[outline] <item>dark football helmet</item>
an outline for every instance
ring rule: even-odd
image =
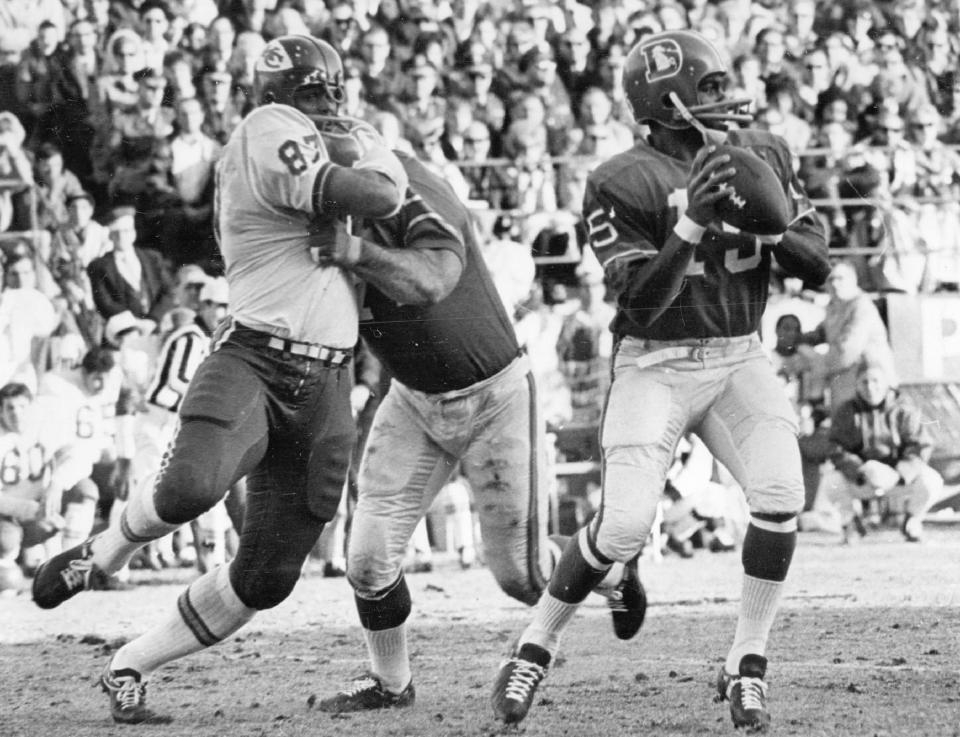
[[[739,112],[752,102],[746,99],[730,100],[701,104],[698,87],[710,75],[727,75],[727,68],[715,47],[703,36],[695,32],[683,30],[675,30],[650,35],[643,38],[628,54],[623,71],[623,83],[625,94],[637,123],[655,121],[674,130],[692,126],[671,98],[673,92],[684,107],[697,119],[708,125],[723,121],[749,122],[753,117]]]
[[[261,105],[276,103],[294,106],[294,95],[301,88],[318,86],[333,107],[329,114],[335,114],[345,99],[343,65],[340,57],[330,44],[306,35],[288,35],[275,38],[267,44],[255,65],[253,90],[255,103]]]

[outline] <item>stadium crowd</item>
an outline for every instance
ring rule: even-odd
[[[268,40],[288,33],[312,34],[331,43],[345,60],[345,114],[369,121],[395,147],[415,155],[445,178],[473,210],[491,273],[536,367],[547,419],[559,436],[565,427],[596,428],[608,374],[610,305],[604,302],[603,274],[584,248],[587,227],[580,212],[586,175],[594,164],[630,146],[643,130],[634,123],[619,82],[626,54],[639,37],[664,29],[694,28],[708,36],[729,59],[733,86],[753,100],[757,125],[785,137],[849,277],[868,293],[956,291],[960,283],[960,90],[960,4],[949,0],[600,0],[590,3],[520,0],[7,0],[0,9],[0,243],[3,279],[0,309],[0,431],[16,435],[32,413],[54,434],[67,425],[74,435],[44,441],[57,463],[10,442],[1,449],[3,484],[24,478],[56,489],[57,505],[0,505],[0,561],[37,565],[20,553],[55,528],[68,546],[110,517],[110,505],[157,468],[164,431],[183,389],[170,376],[187,377],[203,352],[182,336],[209,336],[229,302],[212,223],[216,206],[215,168],[222,146],[251,106],[252,67]],[[829,415],[856,395],[863,359],[877,360],[863,330],[886,347],[882,322],[836,307],[852,299],[785,281],[763,335],[807,424],[808,512],[814,512],[820,467],[830,456]],[[724,512],[700,508],[688,497],[722,478],[701,464],[692,438],[665,493],[665,541],[684,556],[696,534],[713,550],[731,549],[737,536],[722,534]],[[370,414],[383,378],[360,360],[355,412]],[[462,564],[469,565],[476,554],[469,523],[455,522]],[[439,503],[461,515],[470,498],[460,479]],[[570,442],[559,460],[595,457],[595,444]],[[225,531],[227,514],[216,513],[196,539]],[[152,566],[179,551],[153,550]],[[572,488],[571,496],[588,500],[589,487]],[[334,551],[329,573],[337,574],[341,559]],[[147,468],[136,457],[150,446]]]

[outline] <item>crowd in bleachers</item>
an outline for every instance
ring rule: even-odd
[[[548,418],[556,422],[595,423],[604,383],[608,310],[596,267],[583,257],[584,233],[579,212],[586,175],[594,163],[629,147],[643,131],[632,119],[619,82],[626,54],[639,37],[662,29],[695,28],[710,37],[729,61],[733,87],[753,100],[757,124],[785,137],[795,154],[798,170],[828,229],[830,247],[848,255],[861,286],[870,292],[956,290],[960,279],[960,108],[960,4],[951,0],[597,0],[591,3],[527,0],[6,0],[0,7],[0,241],[4,280],[0,300],[0,387],[14,381],[36,395],[47,372],[78,372],[89,351],[107,347],[146,392],[164,339],[202,307],[201,290],[210,285],[211,305],[223,305],[221,262],[213,232],[214,170],[222,146],[251,106],[253,64],[268,40],[287,33],[310,33],[331,43],[344,58],[345,113],[371,122],[393,146],[412,152],[442,174],[475,211],[493,275],[538,366]]]

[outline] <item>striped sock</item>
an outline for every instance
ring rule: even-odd
[[[215,644],[229,637],[253,617],[257,610],[245,606],[236,595],[229,580],[229,566],[221,566],[195,580],[178,598],[176,609],[156,626],[117,651],[110,666],[115,670],[130,668],[146,676],[162,665]]]
[[[180,524],[172,524],[161,520],[156,510],[152,487],[144,486],[134,492],[117,517],[112,516],[110,525],[101,533],[95,537],[92,544],[93,561],[101,570],[113,574],[127,564],[134,553],[144,545],[179,528]],[[122,503],[118,501],[114,505]]]

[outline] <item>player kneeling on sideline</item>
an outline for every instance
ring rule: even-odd
[[[89,477],[92,466],[84,452],[78,452],[73,434],[74,423],[69,422],[51,406],[38,407],[28,387],[20,383],[8,383],[0,389],[0,568],[10,572],[22,559],[28,569],[64,544],[73,544],[89,535],[93,526],[98,495],[96,486]],[[11,580],[20,578],[13,573]]]
[[[543,435],[531,369],[480,253],[470,215],[448,184],[413,158],[399,153],[411,186],[401,212],[391,220],[379,220],[357,237],[344,231],[319,258],[352,271],[367,282],[360,328],[368,347],[394,379],[376,413],[359,469],[358,496],[347,555],[347,576],[356,594],[356,603],[371,659],[370,672],[352,681],[346,689],[320,703],[321,710],[335,713],[412,705],[414,696],[405,625],[412,606],[402,566],[408,541],[436,496],[459,464],[476,497],[485,560],[504,592],[527,605],[536,602],[560,551],[546,537],[546,486]],[[641,627],[646,602],[635,567],[612,571],[607,587],[618,635],[628,639]]]
[[[230,315],[217,330],[212,351],[199,367],[179,407],[180,425],[151,492],[134,495],[115,525],[45,563],[34,580],[33,599],[42,609],[58,606],[107,573],[120,569],[139,547],[174,530],[212,508],[239,478],[248,478],[246,515],[236,558],[200,576],[180,596],[174,609],[154,627],[115,652],[99,680],[108,697],[114,721],[132,723],[157,719],[146,705],[146,680],[159,666],[225,640],[261,610],[275,607],[289,595],[300,576],[303,563],[339,502],[356,433],[350,407],[352,350],[358,339],[358,307],[352,278],[340,268],[316,261],[311,249],[324,245],[324,235],[314,232],[317,219],[352,216],[375,219],[393,216],[401,207],[408,180],[403,167],[372,130],[359,123],[345,127],[362,153],[350,169],[332,162],[318,127],[337,115],[344,98],[342,61],[330,45],[308,36],[282,36],[269,42],[254,65],[254,95],[258,106],[234,130],[216,170],[216,225],[231,296]]]
[[[856,377],[856,396],[840,405],[833,414],[829,434],[831,445],[830,459],[836,469],[824,476],[820,487],[839,510],[843,527],[843,542],[849,544],[856,541],[864,528],[855,508],[860,502],[885,498],[891,513],[901,515],[901,531],[908,543],[921,540],[923,516],[944,494],[944,479],[928,462],[934,447],[927,423],[919,409],[897,393],[891,384],[890,369],[886,362],[868,356],[858,367]]]
[[[519,723],[529,710],[566,627],[587,594],[614,561],[631,561],[647,540],[677,444],[686,432],[695,432],[745,491],[751,517],[741,551],[744,570],[740,615],[732,645],[718,679],[719,698],[729,699],[734,726],[763,730],[768,723],[765,648],[796,542],[796,519],[804,500],[795,415],[762,349],[757,330],[767,296],[772,255],[784,270],[811,283],[823,283],[829,270],[823,228],[794,175],[786,142],[767,132],[728,128],[728,122],[750,120],[736,111],[745,101],[726,99],[727,71],[719,54],[702,35],[684,30],[648,35],[630,51],[624,67],[623,86],[635,119],[651,129],[648,139],[603,163],[588,176],[583,209],[591,244],[617,297],[614,368],[601,428],[603,495],[597,515],[568,545],[512,657],[503,664],[493,687],[492,704],[496,717],[507,723]],[[716,154],[717,140],[752,151],[768,163],[782,190],[760,193],[775,200],[787,231],[770,239],[739,231],[717,217],[738,176],[730,161],[754,154]]]

